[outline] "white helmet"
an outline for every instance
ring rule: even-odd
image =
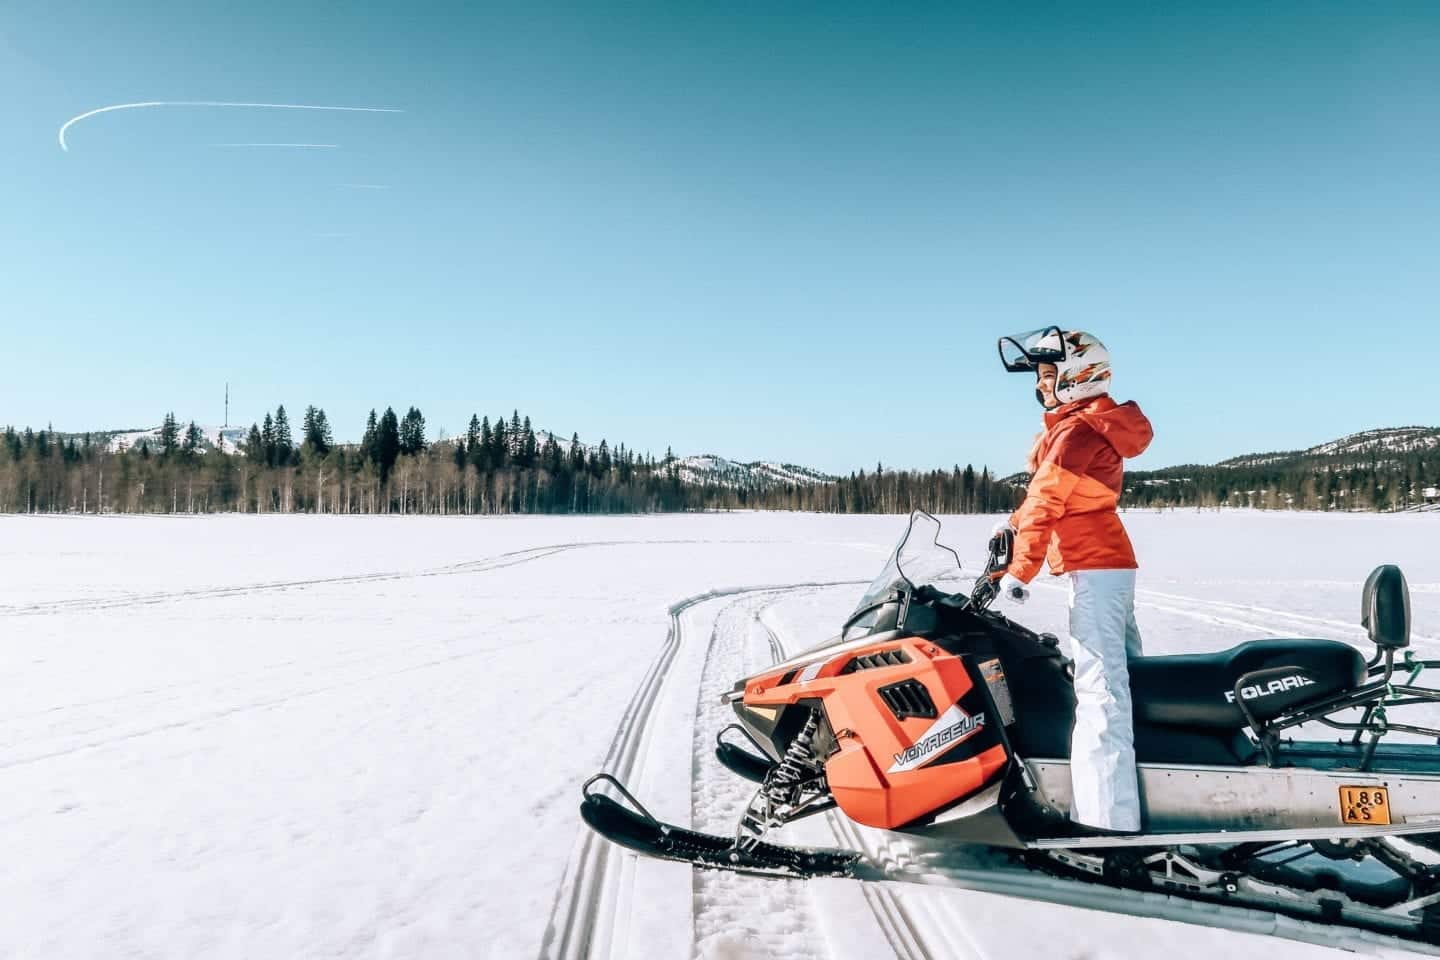
[[[1009,372],[1032,372],[1042,363],[1054,364],[1057,369],[1055,392],[1057,403],[1061,405],[1106,394],[1110,391],[1111,367],[1108,350],[1095,336],[1083,331],[1062,331],[1056,326],[1000,338],[998,344],[1003,366]],[[1037,399],[1043,404],[1043,398],[1037,389]]]

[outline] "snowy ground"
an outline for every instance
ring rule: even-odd
[[[762,883],[690,871],[588,846],[576,816],[579,782],[608,761],[623,760],[657,815],[718,830],[731,823],[745,795],[702,751],[719,719],[712,694],[782,649],[793,651],[831,634],[861,588],[795,585],[870,579],[903,526],[903,518],[741,514],[645,518],[0,518],[0,804],[0,957],[391,956],[759,956],[1196,957],[1235,952],[1302,958],[1332,953],[1295,924],[1257,917],[1249,929],[1284,933],[1278,938],[905,882]],[[1139,618],[1148,653],[1217,649],[1257,636],[1319,636],[1359,642],[1359,584],[1377,562],[1400,562],[1410,578],[1418,647],[1440,656],[1440,514],[1393,517],[1133,512],[1126,518],[1142,560]],[[1064,590],[1043,584],[1021,619],[1063,635]],[[670,636],[672,655],[644,724],[626,711]],[[993,517],[947,521],[948,539],[977,561]],[[835,843],[844,824],[814,821],[790,827],[785,840]],[[576,887],[579,863],[603,864],[611,881]],[[1394,955],[1406,947],[1382,940],[1346,942],[1364,952]]]

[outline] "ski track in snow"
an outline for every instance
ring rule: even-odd
[[[902,960],[944,956],[981,960],[987,955],[969,940],[960,918],[945,912],[929,917],[928,933],[913,920],[914,911],[888,883],[763,880],[716,871],[691,870],[690,939],[693,957],[873,958],[879,948]],[[624,714],[602,769],[628,785],[641,761],[641,746],[672,665],[683,647],[700,647],[684,631],[684,614],[720,598],[734,598],[717,613],[703,651],[696,717],[691,736],[691,824],[694,828],[723,833],[732,829],[754,788],[722,768],[713,756],[714,734],[731,720],[717,698],[736,678],[784,657],[780,639],[760,618],[760,608],[805,591],[838,586],[854,588],[865,581],[762,586],[712,591],[682,599],[670,607],[671,625],[666,640]],[[683,877],[674,864],[652,862],[616,847],[584,827],[561,885],[540,954],[541,958],[611,957],[637,955],[629,921],[635,905],[635,870],[653,868]],[[808,824],[792,825],[786,832],[808,843],[860,847],[854,825],[834,812],[825,815],[829,837],[804,829]],[[865,911],[873,917],[873,930],[861,929]]]
[[[752,878],[704,870],[692,871],[695,956],[699,957],[753,954],[810,959],[818,957],[814,950],[815,909],[804,881],[778,880],[757,898]],[[766,665],[767,659],[754,656],[749,629],[754,620],[754,606],[772,599],[776,594],[757,594],[736,598],[717,613],[710,636],[697,703],[692,772],[692,827],[722,836],[732,831],[754,791],[754,785],[734,775],[714,760],[714,733],[730,722],[729,709],[718,700],[736,679]]]
[[[644,860],[614,845],[582,826],[557,894],[540,952],[541,958],[584,958],[628,955],[635,873],[651,868],[664,869],[680,865]],[[642,746],[648,746],[649,722],[661,697],[678,653],[687,646],[682,616],[693,607],[718,598],[856,583],[848,580],[734,587],[709,590],[677,601],[670,608],[670,628],[660,650],[623,714],[601,768],[629,786],[634,784],[633,774],[645,764]],[[699,650],[701,668],[706,650]]]
[[[77,598],[29,604],[0,605],[0,617],[16,617],[79,611],[88,612],[154,604],[252,595],[321,586],[354,585],[432,577],[464,575],[501,569],[574,550],[602,547],[642,545],[742,544],[775,542],[755,539],[655,539],[651,540],[592,540],[555,544],[523,549],[484,558],[418,570],[363,573],[330,577],[274,581],[177,591],[95,598]]]
[[[920,960],[931,955],[926,949],[925,940],[906,907],[892,889],[886,885],[861,881],[858,885],[865,901],[895,956],[901,960]],[[824,817],[836,845],[846,849],[862,849],[856,825],[842,814],[833,810],[825,812]],[[771,662],[778,663],[786,659],[790,654],[780,636],[763,617],[764,610],[755,613],[755,621],[763,630]],[[949,940],[945,945],[950,956],[961,956],[960,948],[969,942],[962,936]],[[983,957],[981,953],[972,947],[964,956]]]
[[[369,670],[321,685],[302,682],[316,674],[316,663],[293,659],[233,677],[217,688],[213,681],[196,681],[152,687],[113,696],[53,706],[41,711],[0,716],[0,771],[168,731],[184,729],[342,689],[489,654],[524,641],[511,641],[413,663],[414,647],[335,660],[324,665],[324,674],[388,659],[402,659],[402,665],[393,669]],[[632,544],[636,541],[582,541],[517,550],[482,559],[408,572],[383,572],[334,577],[265,582],[228,587],[5,607],[0,607],[0,616],[24,616],[55,612],[98,611],[138,605],[235,597],[310,587],[361,584],[440,576],[470,575],[504,569],[578,549]],[[125,714],[134,715],[141,704],[150,711],[163,714],[163,706],[185,698],[188,691],[207,686],[213,699],[226,702],[226,693],[252,691],[258,678],[283,688],[289,668],[297,668],[302,683],[278,695],[230,703],[217,709],[117,732],[110,716],[98,715],[93,722],[66,725],[65,716],[91,709],[125,704]],[[47,732],[39,738],[29,730],[6,731],[7,726],[46,720]],[[439,642],[424,646],[437,650],[447,649],[447,643]],[[62,745],[49,745],[43,736],[54,736]],[[23,747],[19,756],[5,752],[12,746]],[[676,540],[651,543],[691,543],[712,541]]]

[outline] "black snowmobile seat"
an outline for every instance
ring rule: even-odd
[[[1129,661],[1130,685],[1136,721],[1160,725],[1229,730],[1245,727],[1245,715],[1235,701],[1235,683],[1244,674],[1262,670],[1273,671],[1256,683],[1246,685],[1241,692],[1247,705],[1259,720],[1268,720],[1297,705],[1320,700],[1350,690],[1364,682],[1368,670],[1361,652],[1342,642],[1317,639],[1272,639],[1246,642],[1218,653],[1144,657]]]

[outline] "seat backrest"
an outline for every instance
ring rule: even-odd
[[[1362,598],[1362,622],[1372,642],[1382,649],[1399,649],[1409,646],[1410,624],[1410,603],[1407,583],[1399,567],[1392,564],[1380,565],[1371,573],[1364,586]]]

